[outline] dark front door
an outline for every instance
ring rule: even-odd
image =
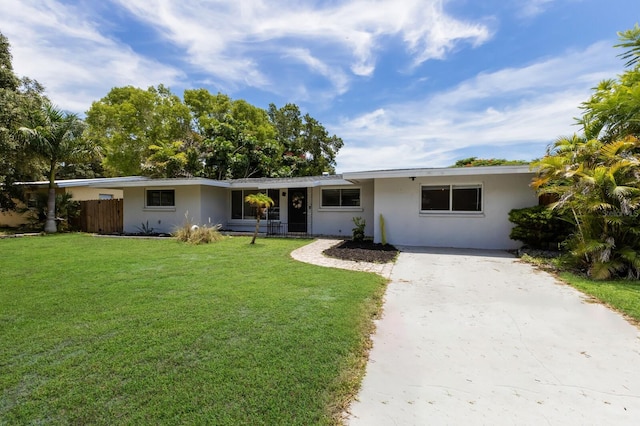
[[[307,188],[290,188],[288,191],[288,232],[307,232]]]

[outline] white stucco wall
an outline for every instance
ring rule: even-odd
[[[191,185],[193,186],[161,187],[154,187],[148,189],[175,189],[175,208],[145,207],[145,187],[124,188],[123,227],[125,233],[133,233],[140,232],[141,224],[148,224],[155,232],[166,233],[171,233],[184,223],[187,212],[190,220],[195,224],[203,224],[202,215],[201,186]]]
[[[388,243],[400,245],[417,246],[499,249],[512,249],[521,246],[518,242],[510,239],[509,234],[513,225],[508,221],[508,212],[512,209],[532,206],[538,204],[535,192],[528,186],[531,179],[530,174],[435,177],[399,178],[375,179],[375,242],[381,242],[381,233],[379,223],[379,214],[384,216],[387,239]],[[420,213],[421,201],[421,185],[445,185],[448,184],[482,184],[483,212],[478,214],[436,213]]]
[[[227,220],[229,215],[230,207],[228,195],[228,190],[224,188],[201,186],[201,198],[202,200],[200,214],[201,224],[210,225],[220,224],[223,228],[227,226]]]
[[[347,238],[352,238],[352,230],[355,226],[353,222],[353,217],[361,217],[366,220],[365,235],[372,237],[374,228],[374,188],[373,181],[370,181],[352,186],[333,186],[312,188],[311,203],[311,219],[312,223],[310,231],[313,235],[320,235],[341,236]],[[324,188],[360,188],[361,206],[357,208],[323,208],[321,205],[321,190]]]

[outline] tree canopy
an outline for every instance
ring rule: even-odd
[[[93,103],[86,116],[87,127],[87,137],[96,141],[103,149],[103,163],[106,173],[113,176],[138,175],[146,171],[151,175],[159,175],[167,177],[174,177],[186,173],[183,169],[186,165],[186,156],[180,156],[173,160],[173,165],[169,166],[169,158],[178,156],[186,151],[190,133],[190,118],[189,110],[176,95],[172,94],[168,88],[161,85],[144,90],[130,86],[114,88],[102,99]]]
[[[555,194],[559,200],[553,207],[568,210],[575,221],[577,233],[566,242],[575,261],[584,268],[591,277],[601,279],[619,276],[636,279],[640,278],[640,165],[640,65],[637,61],[640,43],[640,30],[637,26],[632,30],[619,34],[623,43],[616,46],[629,49],[621,56],[625,59],[636,58],[627,62],[628,69],[617,79],[605,80],[598,85],[589,99],[582,104],[583,116],[578,119],[583,133],[567,137],[561,137],[549,148],[547,155],[535,163],[538,174],[532,185],[541,193]]]
[[[473,167],[488,166],[511,165],[526,165],[530,163],[523,160],[513,160],[490,158],[492,159],[483,159],[475,157],[470,157],[456,161],[452,167]]]
[[[46,99],[43,94],[44,89],[39,83],[26,77],[21,79],[13,71],[9,40],[0,32],[0,211],[15,208],[15,199],[20,197],[20,187],[13,184],[18,181],[42,178],[43,172],[42,164],[32,156],[30,151],[25,150],[20,139],[18,130],[33,111],[37,111]]]
[[[234,100],[222,93],[213,94],[205,89],[184,90],[183,101],[163,85],[145,90],[132,87],[113,88],[104,98],[93,103],[87,114],[88,135],[99,142],[104,151],[104,166],[107,173],[114,176],[140,174],[158,177],[198,176],[219,179],[257,177],[285,177],[315,175],[335,171],[335,157],[344,143],[339,137],[329,134],[322,124],[308,114],[302,115],[297,105],[288,104],[281,108],[271,104],[267,111],[242,100]]]

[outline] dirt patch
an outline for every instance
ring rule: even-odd
[[[370,241],[354,242],[356,241],[345,241],[322,252],[327,256],[343,260],[377,263],[384,263],[393,262],[396,258],[398,254],[398,250],[394,246],[387,244],[388,245],[377,244]]]

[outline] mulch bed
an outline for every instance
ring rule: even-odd
[[[387,263],[395,260],[398,254],[398,250],[393,246],[389,244],[385,245],[373,243],[369,240],[358,242],[349,240],[341,243],[324,251],[323,254],[330,257],[345,260],[366,262],[379,263]]]

